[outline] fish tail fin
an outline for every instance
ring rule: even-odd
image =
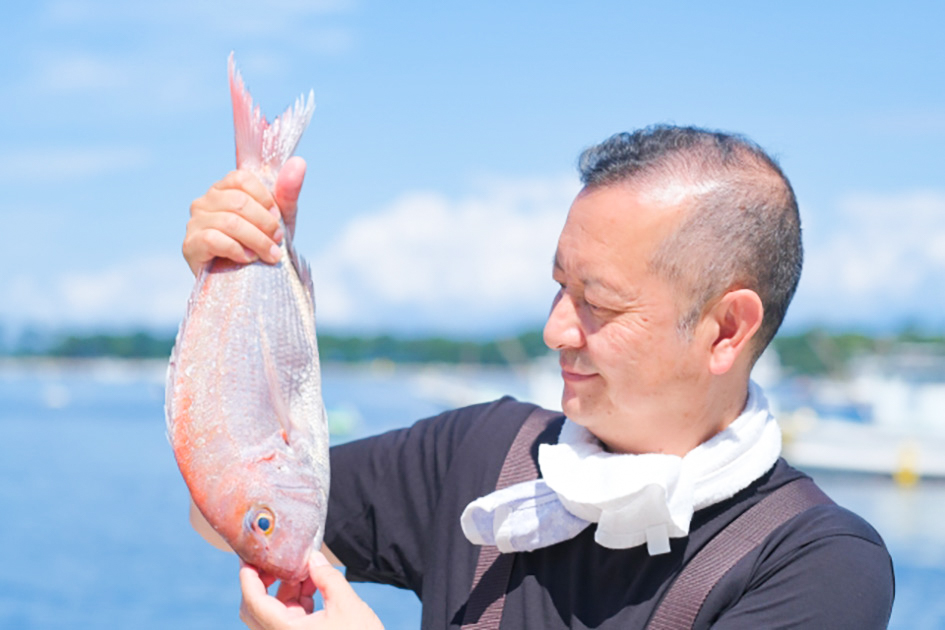
[[[272,189],[282,166],[293,153],[303,133],[310,121],[314,108],[314,94],[311,89],[306,100],[302,95],[270,124],[261,114],[259,106],[254,107],[252,97],[246,88],[240,72],[235,68],[234,55],[231,51],[228,60],[228,70],[233,109],[236,145],[237,167],[251,169]]]

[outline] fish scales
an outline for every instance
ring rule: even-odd
[[[281,244],[282,258],[276,266],[258,262],[246,265],[215,258],[199,274],[177,337],[168,372],[166,407],[168,434],[179,468],[196,505],[210,524],[246,562],[283,579],[302,579],[308,553],[321,545],[329,485],[327,421],[322,400],[312,284],[307,266],[295,253],[288,233]],[[312,96],[305,105],[300,101],[270,125],[259,114],[234,67],[231,54],[229,66],[237,142],[237,162],[272,186],[284,161],[291,155],[311,115]]]

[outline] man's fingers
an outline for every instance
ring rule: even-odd
[[[278,579],[276,576],[263,572],[259,572],[259,576],[268,592],[268,590]]]
[[[256,176],[245,170],[232,171],[191,204],[189,221],[182,249],[185,258],[195,274],[214,257],[224,257],[239,263],[251,262],[257,258],[269,263],[276,263],[282,258],[277,244],[282,242],[286,229],[290,233],[294,226],[297,201],[305,171],[305,162],[299,159],[289,161],[283,171],[285,176],[280,175],[278,187],[287,217],[282,220],[274,196]]]
[[[323,555],[319,552],[312,552],[309,561],[309,570],[312,583],[321,594],[327,606],[334,605],[341,607],[349,606],[353,600],[361,601],[342,573],[330,565]]]
[[[363,630],[384,628],[373,611],[361,600],[348,583],[342,573],[330,565],[322,554],[315,552],[309,558],[310,578],[301,583],[281,583],[276,598],[269,595],[264,582],[265,576],[252,566],[242,564],[239,576],[243,599],[240,608],[240,618],[251,628],[258,630],[265,628],[285,628],[296,627],[296,622],[304,622],[304,627],[358,628]],[[315,588],[321,592],[325,603],[325,609],[313,614],[312,594]]]
[[[273,265],[281,259],[281,250],[272,239],[253,224],[242,217],[232,213],[208,213],[190,220],[196,225],[189,226],[185,238],[183,249],[186,258],[197,258],[203,263],[214,257],[222,257],[241,263],[252,262],[256,257]]]
[[[262,575],[253,566],[242,564],[239,575],[242,594],[242,600],[240,610],[240,618],[251,628],[261,628],[284,627],[286,621],[304,616],[312,610],[312,606],[306,609],[304,605],[297,601],[291,601],[284,602],[268,594],[266,581],[270,585],[274,581],[270,576]],[[291,585],[286,585],[282,583],[279,588],[281,593],[285,587],[285,594],[289,595],[293,589]],[[298,591],[298,583],[294,589]]]
[[[331,627],[347,628],[358,628],[364,630],[383,630],[383,625],[371,609],[357,594],[340,571],[333,567],[321,552],[313,552],[309,558],[309,566],[310,578],[322,595],[326,608],[318,614],[324,613],[337,624]],[[307,589],[303,585],[303,592]]]
[[[293,582],[281,581],[275,597],[285,605],[287,615],[292,616],[301,616],[313,612],[314,606],[314,600],[311,595],[305,595],[302,590],[302,584],[298,582]]]
[[[227,174],[224,178],[217,182],[211,187],[211,191],[232,189],[241,190],[251,196],[257,203],[266,208],[271,208],[274,202],[273,196],[265,185],[253,174],[247,170],[234,170]]]
[[[212,188],[205,196],[195,200],[191,206],[191,216],[195,218],[204,213],[232,213],[245,219],[270,236],[274,235],[279,227],[279,220],[276,215],[277,210],[270,200],[270,206],[263,205],[245,191],[238,189],[220,189]]]
[[[248,565],[242,564],[239,573],[239,578],[242,595],[242,600],[240,608],[240,619],[251,628],[259,628],[258,615],[261,603],[266,601],[269,596],[265,586],[256,569]]]
[[[313,613],[315,605],[313,596],[309,596],[301,595],[298,600],[298,604],[304,613],[309,614]]]
[[[309,597],[313,596],[317,589],[310,576],[301,583],[300,588],[300,595]]]
[[[301,583],[288,581],[283,580],[280,584],[276,594],[276,598],[284,603],[286,603],[295,600],[299,597],[301,588]]]
[[[194,269],[195,276],[199,271],[200,267],[215,257],[225,258],[240,263],[249,263],[258,259],[256,253],[243,247],[234,239],[217,230],[208,229],[193,237],[186,238],[183,247],[184,257],[195,262]]]
[[[241,589],[244,595],[250,595],[256,597],[268,594],[266,585],[263,581],[262,577],[256,568],[241,561],[240,563],[239,578]]]

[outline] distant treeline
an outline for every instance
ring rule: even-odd
[[[320,356],[327,361],[368,361],[378,359],[385,359],[397,362],[423,362],[505,364],[521,363],[546,354],[548,349],[543,342],[541,332],[525,332],[515,337],[486,341],[455,340],[440,337],[413,339],[399,338],[387,335],[372,337],[345,337],[321,334],[318,339]]]
[[[60,338],[53,343],[44,354],[52,357],[75,358],[109,357],[122,358],[157,358],[168,357],[174,343],[174,337],[156,336],[146,332],[137,332],[132,334],[122,335],[94,334],[90,335],[69,335]]]
[[[440,337],[424,338],[405,338],[388,335],[372,336],[348,336],[320,334],[318,339],[320,355],[324,361],[360,362],[380,359],[408,363],[440,362],[445,363],[514,364],[524,362],[548,353],[540,331],[530,331],[514,337],[485,341],[459,340]],[[831,332],[821,329],[814,329],[798,334],[781,334],[772,342],[783,368],[790,373],[801,375],[843,374],[852,359],[866,355],[886,355],[906,349],[945,356],[945,336],[923,334],[909,328],[895,335],[873,336],[859,333]],[[34,332],[24,335],[19,342],[0,354],[10,356],[37,356],[61,358],[168,358],[175,337],[144,332],[121,334],[96,334],[38,335]]]
[[[426,338],[400,338],[388,335],[372,336],[346,336],[318,334],[319,353],[323,361],[356,362],[383,359],[399,362],[423,362],[505,364],[522,363],[548,352],[540,332],[532,331],[513,337],[487,341],[454,340],[440,337]],[[89,358],[103,357],[144,359],[169,357],[174,343],[174,336],[140,332],[125,334],[76,334],[43,336],[32,332],[5,354],[18,357]]]
[[[800,375],[844,374],[852,360],[864,356],[887,355],[909,351],[945,356],[945,336],[924,334],[910,327],[894,335],[870,335],[848,332],[831,332],[821,329],[812,329],[800,334],[780,334],[772,341],[783,369],[790,373]]]

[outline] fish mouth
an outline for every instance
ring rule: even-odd
[[[300,556],[300,561],[292,563],[284,563],[275,558],[271,559],[266,559],[259,568],[267,573],[276,577],[281,580],[286,581],[300,582],[309,577],[308,572],[308,564],[307,559],[312,550],[309,546]]]

